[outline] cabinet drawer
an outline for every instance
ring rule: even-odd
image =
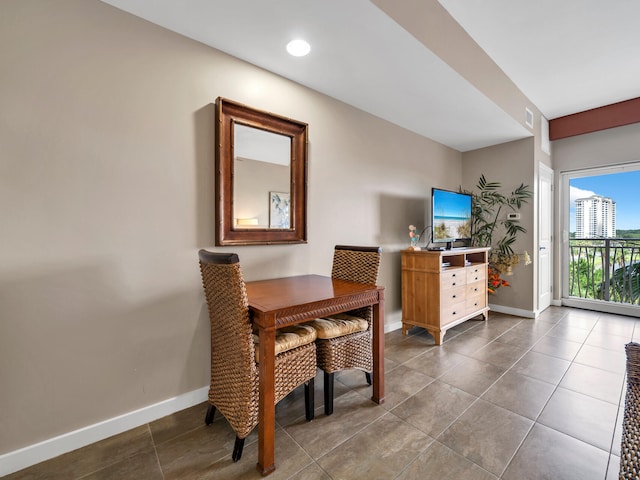
[[[446,325],[457,320],[466,314],[466,305],[464,299],[463,301],[446,306],[442,306],[440,310],[440,321],[441,325]]]
[[[467,297],[466,302],[466,309],[467,313],[471,313],[480,309],[486,307],[486,296],[487,295],[483,294]]]
[[[482,281],[486,279],[486,265],[474,265],[466,268],[466,282],[467,284],[479,281]]]
[[[465,285],[462,285],[454,287],[442,291],[440,297],[440,303],[441,307],[448,306],[464,301],[465,297]]]
[[[460,268],[456,269],[447,270],[443,271],[440,276],[441,284],[441,289],[444,290],[454,288],[466,284],[466,271]]]
[[[487,288],[487,285],[485,281],[477,281],[479,282],[470,283],[466,285],[465,290],[465,294],[467,298],[478,295],[484,296],[485,292]]]

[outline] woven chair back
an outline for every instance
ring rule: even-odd
[[[339,245],[335,247],[332,270],[332,278],[337,279],[367,284],[376,284],[377,280],[381,254],[381,247],[371,247],[349,246]],[[373,310],[371,306],[365,307],[349,312],[351,314],[365,319],[369,324],[369,330],[371,330],[371,324],[373,317]]]
[[[202,280],[208,309],[211,328],[211,380],[209,394],[209,400],[227,419],[240,438],[246,436],[257,422],[258,377],[255,359],[255,351],[250,320],[247,295],[238,257],[234,254],[218,254],[201,250],[199,255]]]
[[[376,284],[381,254],[381,249],[377,247],[342,246],[335,246],[331,278],[367,284]]]

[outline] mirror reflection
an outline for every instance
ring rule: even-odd
[[[234,229],[253,228],[266,228],[287,229],[292,228],[290,210],[291,205],[290,192],[291,171],[290,173],[291,138],[287,136],[236,123],[234,123],[234,171],[233,194],[233,213]]]

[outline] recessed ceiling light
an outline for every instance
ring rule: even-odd
[[[311,47],[307,42],[301,39],[297,39],[289,42],[286,47],[287,50],[290,55],[299,57],[307,55],[310,51]]]

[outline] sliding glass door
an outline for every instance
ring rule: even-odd
[[[562,173],[561,184],[564,209],[562,233],[563,304],[602,311],[640,316],[640,163]]]

